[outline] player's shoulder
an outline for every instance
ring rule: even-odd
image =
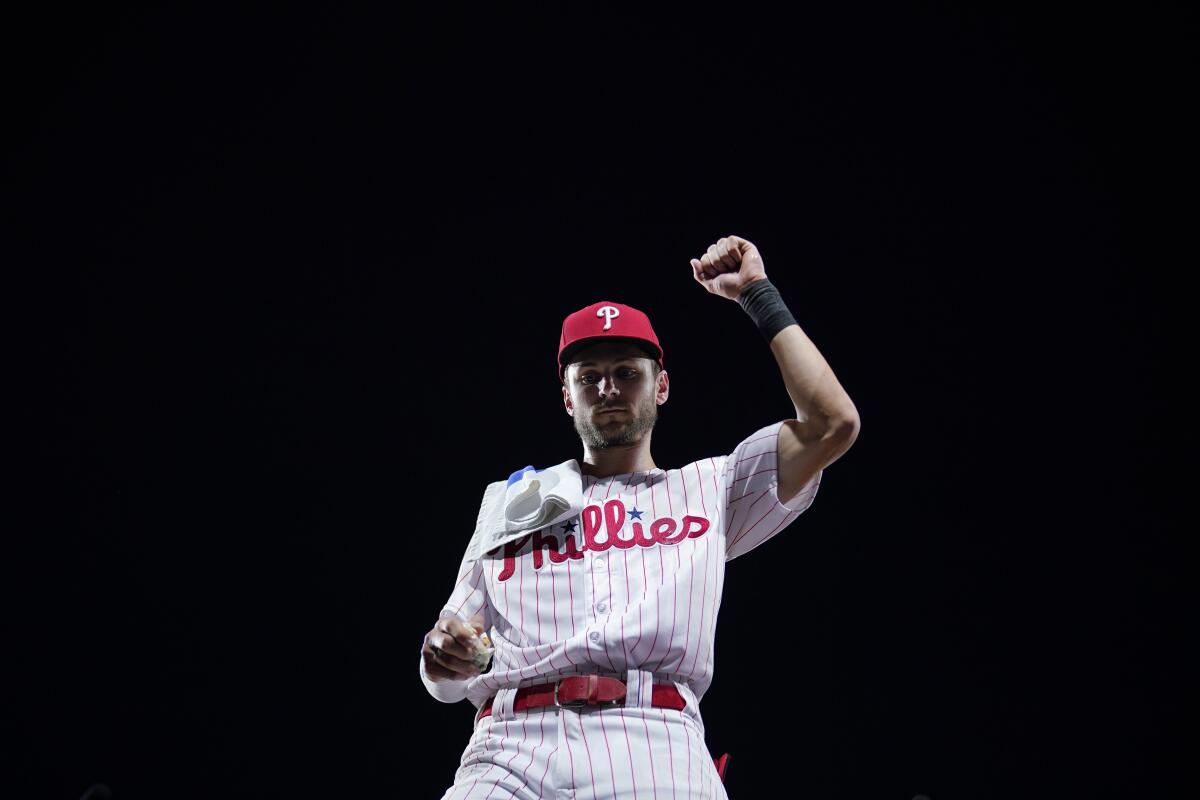
[[[722,453],[700,458],[690,462],[680,467],[671,469],[668,473],[676,473],[687,476],[714,474],[720,473],[729,454]]]
[[[786,420],[781,419],[759,427],[745,434],[738,440],[729,445],[729,449],[718,455],[696,461],[682,469],[712,470],[718,473],[741,462],[768,454],[776,450],[779,432]]]
[[[703,474],[712,473],[719,474],[735,455],[742,459],[776,449],[779,429],[787,420],[781,419],[757,428],[743,435],[741,439],[732,443],[728,450],[699,458],[680,466],[657,470],[647,475],[647,480],[654,482],[667,480],[668,476],[672,480],[681,475],[693,476],[698,473]]]
[[[781,428],[788,420],[784,419],[779,419],[758,428],[744,437],[738,445],[739,448],[766,441],[771,441],[773,437],[776,439]]]

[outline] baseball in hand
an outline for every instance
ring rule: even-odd
[[[474,647],[472,660],[481,673],[486,672],[490,663],[491,658],[494,651],[494,647],[486,632],[480,632],[473,642]]]
[[[487,669],[494,648],[484,628],[483,620],[477,616],[468,621],[449,616],[439,619],[436,625],[425,635],[422,647],[422,658],[427,676],[435,682],[443,680],[464,680],[478,675]]]
[[[752,282],[766,278],[765,269],[762,258],[757,249],[751,242],[738,236],[730,235],[719,239],[699,258],[690,259],[695,279],[711,293],[736,301],[743,288]]]

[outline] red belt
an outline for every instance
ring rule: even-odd
[[[626,686],[622,680],[596,675],[566,677],[557,682],[524,687],[517,690],[513,706],[514,711],[547,706],[555,706],[567,708],[596,707],[612,707],[624,705]],[[680,710],[685,709],[685,699],[672,684],[655,684],[652,688],[652,707]],[[479,715],[478,720],[492,713],[493,697]]]
[[[626,694],[626,684],[618,679],[595,675],[565,677],[556,683],[541,684],[518,689],[513,704],[514,711],[547,706],[574,708],[591,706],[598,707],[611,707],[623,705]],[[652,707],[680,710],[685,709],[685,699],[672,684],[654,684],[652,688]],[[723,783],[729,758],[728,752],[713,760],[719,776]],[[489,699],[476,721],[492,714],[493,698]]]

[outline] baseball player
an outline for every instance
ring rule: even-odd
[[[650,451],[657,410],[670,395],[662,348],[646,314],[628,305],[602,300],[565,317],[557,356],[563,402],[584,447],[580,465],[585,506],[579,515],[509,542],[477,559],[465,559],[436,625],[424,636],[419,673],[430,694],[444,703],[468,699],[477,709],[473,731],[445,800],[561,798],[726,798],[722,766],[708,754],[699,704],[713,677],[715,623],[721,600],[725,564],[777,535],[812,503],[825,469],[854,443],[860,426],[856,408],[817,348],[799,327],[764,272],[763,259],[751,241],[727,235],[691,263],[694,279],[713,294],[739,303],[758,326],[776,359],[796,416],[754,430],[729,453],[670,469],[659,468]],[[717,372],[710,376],[713,414],[726,414],[741,387],[729,387]]]

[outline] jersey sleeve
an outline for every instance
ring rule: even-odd
[[[492,615],[487,593],[483,559],[467,560],[465,556],[459,568],[456,583],[448,600],[439,613],[439,617],[457,616],[464,621],[480,612],[484,620],[485,630],[490,630],[492,625]]]
[[[477,613],[482,615],[485,630],[491,631],[493,623],[492,613],[486,586],[486,576],[482,559],[468,561],[465,556],[458,571],[457,580],[449,598],[439,613],[439,619],[447,617],[456,616],[465,622]],[[431,695],[440,702],[451,703],[463,700],[467,695],[466,680],[432,682],[425,671],[424,659],[420,658],[420,678]]]
[[[780,501],[778,493],[777,450],[778,434],[784,424],[782,420],[757,431],[742,441],[726,459],[723,475],[725,490],[726,561],[731,560],[753,549],[777,534],[810,506],[815,498],[823,473],[819,472],[786,504]]]

